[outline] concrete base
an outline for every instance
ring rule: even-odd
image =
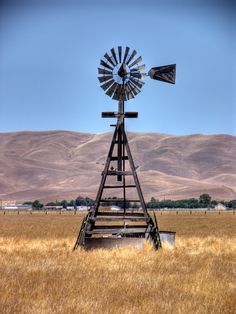
[[[138,248],[142,248],[144,244],[147,240],[144,238],[124,237],[118,238],[106,237],[103,237],[99,238],[87,238],[85,239],[84,248],[88,250],[92,249],[101,248],[110,248],[121,247],[130,246]]]
[[[90,237],[92,238],[85,238],[84,247],[84,248],[88,250],[92,249],[101,248],[110,249],[108,248],[122,247],[131,246],[137,248],[142,248],[145,242],[149,240],[146,239],[141,237],[119,237],[121,238],[116,237],[112,238],[113,237],[102,237],[94,238]],[[160,237],[161,243],[167,243],[170,245],[174,246],[175,242],[175,232],[167,231],[159,231],[160,233]]]

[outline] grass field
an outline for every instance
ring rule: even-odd
[[[72,248],[76,238],[82,218],[82,214],[64,213],[60,215],[55,213],[41,214],[33,212],[33,214],[25,213],[0,215],[0,313],[87,313],[226,313],[236,313],[236,216],[232,212],[220,213],[192,213],[169,213],[157,214],[160,229],[177,231],[176,248],[165,247],[159,251],[155,251],[148,245],[140,251],[131,248],[107,250],[98,250],[87,252],[80,250],[72,252]]]

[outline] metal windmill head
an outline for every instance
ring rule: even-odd
[[[148,73],[144,73],[145,68],[145,64],[141,64],[142,58],[141,56],[137,57],[137,53],[136,50],[131,51],[129,47],[124,48],[124,53],[122,53],[122,47],[118,45],[118,49],[116,51],[113,47],[109,53],[105,53],[104,57],[100,61],[100,67],[98,68],[98,72],[100,76],[98,78],[102,88],[108,96],[115,100],[122,101],[126,101],[131,99],[135,97],[141,90],[144,84],[145,84],[143,80],[148,76],[152,79],[161,81],[173,84],[175,84],[176,69],[176,65],[174,64],[164,66],[154,67],[150,69]]]

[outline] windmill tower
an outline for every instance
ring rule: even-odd
[[[148,76],[153,79],[175,84],[176,64],[151,68],[147,74],[143,72],[145,69],[145,65],[140,65],[142,60],[141,56],[134,58],[138,54],[134,49],[131,53],[129,47],[125,48],[124,54],[122,54],[122,47],[118,46],[117,53],[113,47],[108,54],[106,53],[100,63],[101,68],[98,68],[99,77],[98,78],[105,93],[113,99],[118,101],[118,110],[115,112],[102,112],[102,118],[116,118],[116,124],[111,125],[115,128],[104,169],[101,175],[101,180],[94,206],[84,219],[81,226],[74,248],[75,250],[78,246],[82,246],[88,249],[102,247],[108,248],[116,246],[132,245],[139,247],[143,245],[144,241],[148,240],[152,242],[154,247],[158,249],[161,245],[160,233],[156,219],[154,222],[147,210],[143,195],[132,156],[125,129],[125,118],[138,118],[138,112],[125,112],[125,102],[135,97],[141,90],[144,84],[144,79]],[[112,204],[119,204],[119,210],[113,211],[111,207]],[[138,209],[130,209],[130,207],[139,204]],[[112,192],[114,196],[106,196]]]

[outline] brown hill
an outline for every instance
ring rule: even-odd
[[[112,135],[112,133],[94,134],[60,131],[49,131],[45,132],[30,132],[0,133],[0,198],[6,199],[29,200],[39,199],[44,201],[76,198],[79,195],[95,198],[100,178],[100,173],[103,168]],[[236,137],[228,135],[201,135],[177,136],[154,133],[128,133],[130,144],[135,162],[139,166],[138,173],[146,201],[153,196],[160,199],[165,198],[179,199],[184,198],[196,197],[205,192],[210,194],[217,199],[236,199]]]

